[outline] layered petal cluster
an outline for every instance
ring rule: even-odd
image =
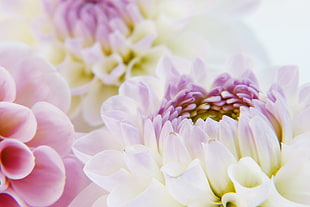
[[[70,114],[79,128],[83,121],[93,126],[101,125],[102,121],[99,114],[101,104],[106,98],[116,94],[118,87],[123,81],[132,76],[148,74],[152,74],[158,60],[162,55],[171,53],[184,56],[196,57],[208,55],[210,60],[217,62],[225,52],[248,50],[254,46],[257,53],[261,52],[249,32],[245,32],[246,36],[240,34],[240,30],[245,30],[242,25],[233,24],[232,21],[228,21],[226,17],[252,10],[258,4],[259,0],[240,0],[236,1],[226,0],[213,1],[191,0],[66,0],[43,0],[40,8],[37,1],[25,1],[25,4],[17,0],[18,4],[9,7],[19,12],[15,20],[20,18],[21,14],[25,14],[27,18],[33,25],[35,36],[29,34],[28,42],[38,46],[46,53],[54,64],[58,66],[60,71],[66,79],[70,86],[73,98]],[[40,13],[40,18],[35,21],[30,21],[34,19],[32,9]],[[14,34],[20,34],[10,27],[5,32],[12,30]],[[24,30],[24,21],[19,28]],[[24,39],[25,31],[20,39]]]
[[[249,59],[243,56],[236,56],[229,62],[228,71],[222,74],[209,70],[200,59],[193,62],[177,58],[163,58],[157,66],[157,76],[132,77],[121,85],[119,95],[109,98],[102,106],[102,118],[106,127],[90,132],[75,142],[74,147],[75,154],[85,163],[84,172],[97,185],[91,185],[77,196],[70,206],[85,206],[84,198],[89,198],[87,206],[127,207],[158,206],[176,207],[235,206],[249,207],[264,206],[285,206],[289,207],[310,206],[310,189],[309,185],[310,165],[309,148],[310,144],[309,125],[309,85],[299,88],[298,83],[298,70],[292,66],[275,68],[274,79],[264,90],[259,86],[264,80],[258,81],[254,72],[254,68]]]
[[[0,206],[49,206],[58,201],[59,206],[66,206],[81,189],[82,185],[85,185],[84,178],[80,172],[82,165],[71,153],[71,146],[75,138],[75,132],[70,120],[65,113],[69,108],[70,100],[70,93],[69,88],[63,77],[58,73],[54,67],[37,54],[29,47],[25,45],[17,43],[0,44],[0,156]],[[75,179],[81,184],[70,184],[70,178],[65,178],[75,171],[76,174]],[[67,188],[77,188],[71,192],[68,192]]]

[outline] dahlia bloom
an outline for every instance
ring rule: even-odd
[[[70,206],[78,207],[85,198],[89,198],[87,206],[125,207],[160,206],[174,207],[231,206],[251,207],[260,206],[282,206],[293,207],[310,206],[310,155],[308,150],[310,145],[309,122],[309,84],[298,89],[298,70],[292,66],[279,67],[274,74],[274,79],[268,90],[261,88],[255,74],[253,65],[249,59],[243,56],[234,56],[228,65],[227,72],[222,74],[208,70],[200,59],[193,62],[177,58],[164,58],[159,62],[155,76],[134,77],[124,82],[120,87],[119,95],[111,97],[103,103],[101,115],[106,127],[93,131],[76,141],[73,148],[76,154],[85,164],[84,171],[96,186],[91,185],[78,195]]]
[[[75,138],[75,132],[70,120],[65,113],[69,108],[70,100],[70,92],[67,84],[61,75],[57,72],[55,68],[38,55],[30,48],[22,44],[16,43],[8,43],[4,44],[0,44],[0,97],[0,206],[50,206],[57,201],[59,205],[54,206],[66,206],[81,189],[85,183],[85,179],[80,172],[81,168],[81,163],[75,158],[71,152],[71,146]],[[70,183],[71,177],[75,173],[74,178],[81,183],[77,184]],[[69,193],[69,188],[77,188]]]
[[[11,39],[11,33],[21,34],[14,29],[22,28],[22,36],[17,38],[39,47],[58,68],[69,84],[73,98],[70,113],[77,126],[88,124],[96,126],[102,123],[99,113],[102,102],[107,98],[117,93],[118,87],[123,81],[132,76],[149,74],[153,73],[156,64],[160,56],[171,53],[184,56],[195,57],[208,54],[208,58],[217,62],[224,53],[238,50],[250,50],[255,45],[256,42],[249,32],[240,25],[228,20],[227,16],[243,13],[252,9],[258,4],[259,0],[220,1],[182,0],[178,1],[172,0],[48,0],[43,0],[40,8],[37,1],[23,1],[15,0],[15,6],[6,6],[12,11],[18,11],[16,17],[3,20],[3,25],[11,24],[7,22],[13,21],[16,26],[7,28],[0,39]],[[33,30],[25,32],[25,23],[32,24]],[[249,35],[240,35],[240,30]],[[38,13],[37,18],[33,17],[34,13]],[[27,39],[25,33],[29,34]]]

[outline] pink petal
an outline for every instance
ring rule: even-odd
[[[2,67],[0,67],[0,101],[5,101],[12,102],[15,100],[16,92],[16,88],[14,79],[11,76],[7,70],[6,70]]]
[[[31,108],[37,120],[38,124],[37,128],[37,132],[33,139],[31,140],[27,144],[32,147],[36,147],[42,145],[47,145],[53,148],[62,156],[67,155],[71,150],[71,146],[75,138],[75,133],[72,124],[67,116],[61,110],[50,104],[46,102],[38,102]]]
[[[84,189],[80,194],[76,196],[72,202],[70,203],[68,207],[84,207],[93,206],[94,202],[95,202],[103,197],[106,198],[105,191],[93,183],[92,183]],[[99,203],[102,205],[99,207],[105,207],[107,206],[105,200],[103,203]]]
[[[12,72],[14,64],[16,64],[16,62],[24,58],[30,56],[28,55],[32,54],[32,49],[28,46],[25,44],[18,42],[4,42],[6,43],[1,43],[0,48],[0,65],[10,72]]]
[[[37,123],[35,118],[31,110],[30,109],[18,104],[7,102],[0,102],[0,137],[9,138],[14,138],[24,142],[29,141],[35,135],[36,131]]]
[[[21,205],[17,202],[19,201],[15,200],[14,196],[10,195],[12,194],[6,193],[0,193],[0,207],[21,207]]]
[[[46,101],[54,104],[64,111],[68,110],[70,103],[70,91],[66,82],[51,64],[50,64],[38,55],[28,46],[23,44],[10,42],[10,43],[1,44],[0,49],[0,64],[10,72],[15,80],[17,92],[16,103],[20,103],[27,106],[31,106],[38,101]]]
[[[49,207],[53,207],[68,206],[71,201],[85,188],[86,188],[90,181],[86,176],[83,171],[83,164],[73,156],[72,155],[65,158],[64,157],[64,162],[66,170],[66,182],[63,195],[62,196],[57,202]]]
[[[32,152],[30,150],[26,145],[19,141],[15,140],[11,139],[13,140],[3,140],[0,144],[0,157],[1,169],[2,171],[8,178],[13,179],[21,179],[30,174],[34,167],[35,163],[35,159]]]
[[[36,159],[36,163],[32,173],[23,179],[19,180],[11,180],[11,183],[14,190],[22,199],[30,205],[35,206],[46,206],[52,204],[59,199],[63,192],[65,183],[65,168],[60,156],[51,148],[47,146],[41,146],[33,150]]]
[[[70,94],[69,87],[65,80],[61,76],[55,69],[55,68],[43,59],[35,56],[33,56],[19,62],[15,65],[15,69],[12,73],[16,82],[17,92],[16,102],[30,107],[35,103],[39,101],[46,101],[51,103],[58,107],[62,110],[66,112],[68,110],[70,103]]]

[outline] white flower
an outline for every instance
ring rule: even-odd
[[[40,8],[37,1],[20,1],[14,0],[18,2],[15,7],[11,5],[11,10],[17,10],[18,14],[2,19],[4,33],[0,35],[0,39],[16,39],[25,41],[36,46],[42,50],[58,68],[70,85],[73,98],[70,114],[75,121],[77,129],[83,129],[82,125],[99,126],[102,122],[99,115],[99,108],[105,99],[117,93],[118,87],[128,77],[139,75],[152,74],[158,60],[162,55],[171,53],[178,55],[189,57],[207,56],[212,63],[217,64],[222,61],[224,56],[228,53],[245,50],[260,53],[260,47],[252,36],[250,31],[246,32],[244,26],[236,21],[231,21],[232,17],[253,9],[259,1],[255,0],[248,1],[242,0],[237,1],[227,0],[216,1],[188,0],[76,0],[43,0]],[[35,18],[34,14],[38,13],[39,18]],[[14,27],[9,26],[15,20]],[[31,23],[33,30],[29,29]],[[240,34],[241,29],[245,34]]]
[[[303,94],[303,98],[308,97],[309,92],[298,90],[297,71],[295,67],[279,67],[275,80],[268,91],[262,91],[248,61],[241,56],[233,57],[232,66],[236,73],[217,75],[215,79],[198,59],[192,65],[185,61],[166,58],[162,60],[158,66],[156,77],[135,77],[124,82],[121,86],[119,95],[110,98],[103,104],[102,117],[106,127],[91,132],[77,141],[74,146],[75,153],[85,164],[84,170],[87,176],[105,192],[99,192],[95,189],[80,194],[70,206],[78,206],[79,201],[86,198],[89,194],[98,193],[97,201],[88,203],[93,206],[146,206],[187,206],[191,207],[214,206],[244,206],[248,207],[263,206],[310,206],[309,196],[310,154],[308,150],[310,145],[309,129],[295,127],[296,118],[308,110],[309,99],[293,100],[290,95]],[[289,105],[292,100],[295,104]]]

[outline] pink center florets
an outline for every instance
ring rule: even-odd
[[[85,40],[86,44],[90,44],[96,41],[107,45],[109,33],[115,32],[117,30],[126,36],[129,35],[133,25],[129,7],[130,3],[126,0],[60,0],[50,12],[50,7],[46,6],[47,13],[49,13],[55,24],[57,36],[62,39],[70,37],[78,38]]]
[[[258,94],[259,92],[251,82],[246,80],[239,80],[232,78],[227,74],[224,74],[217,79],[216,79],[212,86],[212,89],[208,92],[202,88],[191,83],[183,84],[187,81],[181,80],[176,87],[180,90],[175,94],[175,86],[171,86],[168,90],[165,101],[158,112],[162,116],[164,120],[168,120],[172,121],[176,118],[187,118],[191,119],[195,122],[199,119],[207,120],[207,118],[211,118],[217,121],[221,120],[224,115],[238,120],[241,106],[252,107],[252,99],[258,99]]]

